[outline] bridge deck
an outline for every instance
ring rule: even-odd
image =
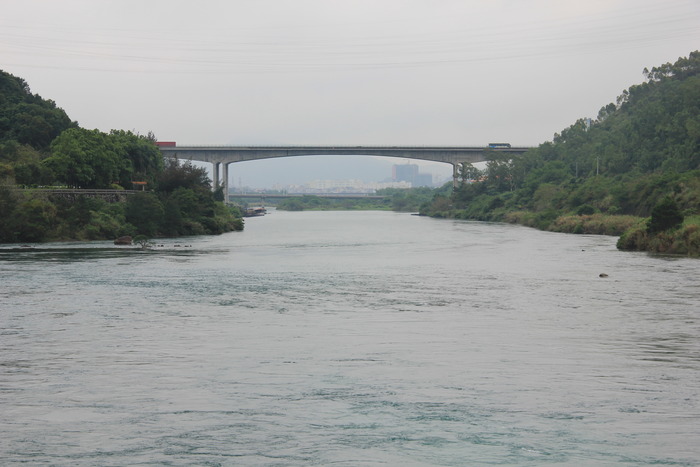
[[[456,187],[460,165],[487,161],[493,155],[500,153],[516,156],[527,151],[529,147],[502,147],[494,148],[479,146],[343,146],[176,146],[174,142],[159,146],[163,156],[212,163],[214,184],[219,187],[220,181],[226,190],[228,186],[228,165],[232,163],[284,157],[332,155],[375,156],[423,160],[451,164],[453,168],[453,179]],[[223,181],[219,176],[219,165],[223,166]]]
[[[383,156],[424,160],[454,164],[486,161],[490,155],[501,153],[516,155],[524,153],[530,147],[491,148],[480,146],[163,146],[159,149],[167,156],[213,163],[229,163],[273,158],[303,156],[328,155]]]

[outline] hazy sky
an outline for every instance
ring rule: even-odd
[[[700,48],[700,0],[117,0],[3,0],[0,21],[0,68],[26,80],[34,92],[53,100],[84,128],[132,130],[144,134],[152,130],[160,140],[175,140],[178,144],[481,145],[501,141],[519,145],[538,145],[582,117],[595,117],[601,106],[613,101],[624,89],[643,80],[642,70],[674,60]]]

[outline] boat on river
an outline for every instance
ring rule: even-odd
[[[262,216],[266,214],[266,208],[262,207],[255,207],[251,208],[247,208],[244,213],[243,212],[244,217],[253,217]]]

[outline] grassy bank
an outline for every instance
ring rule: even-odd
[[[675,228],[653,234],[649,232],[647,219],[641,219],[622,234],[617,243],[619,249],[631,251],[647,251],[655,253],[681,255],[700,257],[700,215],[694,215],[686,218],[681,225]]]

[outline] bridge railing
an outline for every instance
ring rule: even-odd
[[[199,144],[193,145],[185,144],[181,144],[177,146],[163,146],[158,149],[169,151],[174,151],[186,149],[306,149],[304,148],[319,149],[419,149],[424,150],[428,149],[481,150],[491,150],[495,151],[511,149],[516,150],[530,149],[532,147],[519,147],[513,146],[509,148],[492,148],[487,145],[466,146],[454,145],[442,145],[438,146],[432,145],[410,145],[406,146],[388,145],[304,145],[300,144],[290,145],[205,145]]]

